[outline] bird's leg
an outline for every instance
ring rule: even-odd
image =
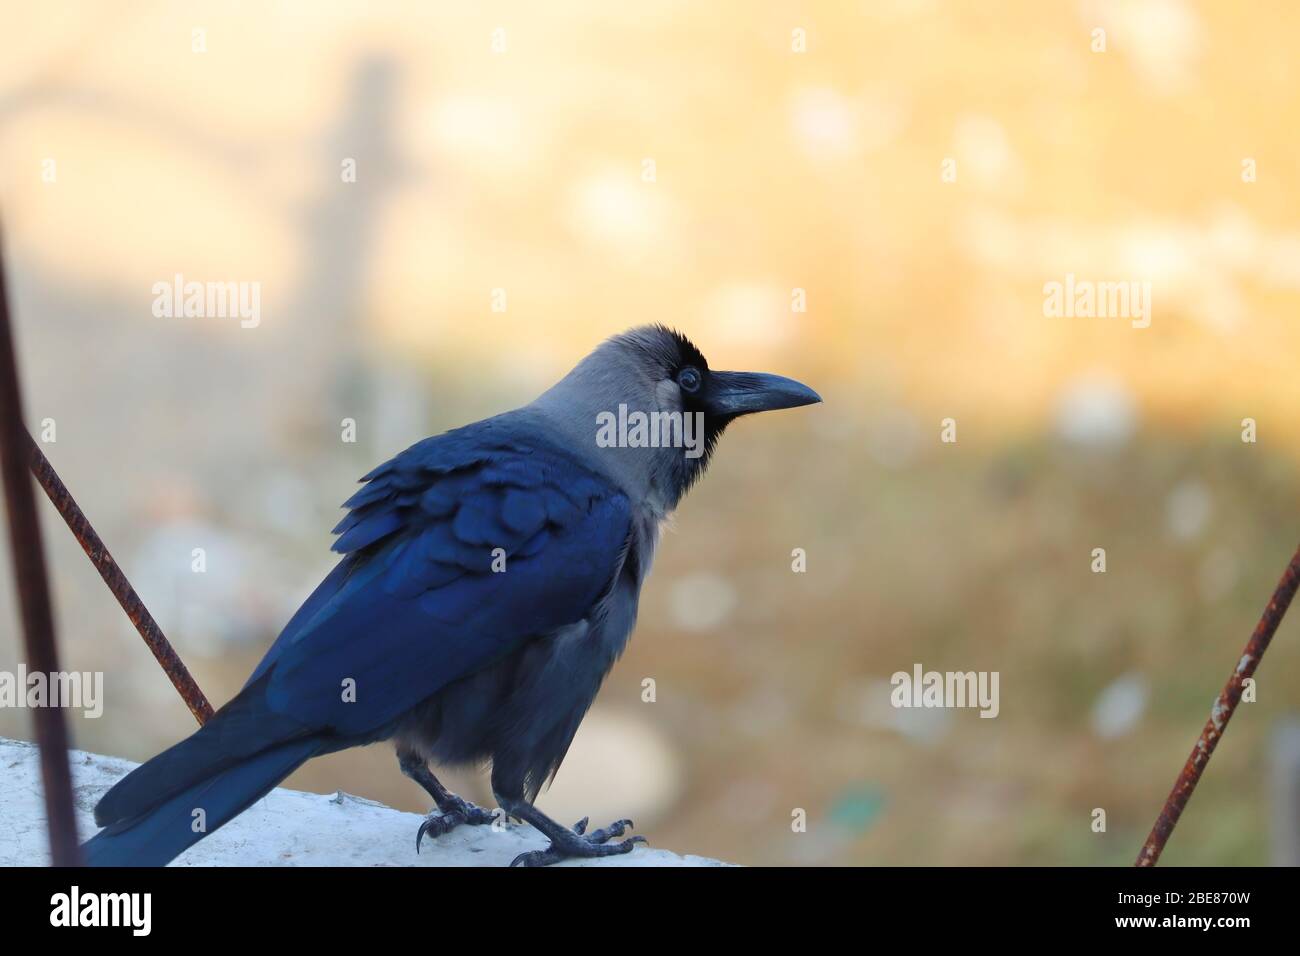
[[[428,834],[435,839],[462,824],[481,825],[493,823],[494,814],[490,811],[479,807],[448,791],[436,778],[423,758],[412,750],[398,750],[399,765],[404,775],[420,785],[432,798],[438,811],[429,813],[417,831],[416,846],[418,854],[423,837]]]
[[[568,858],[585,858],[618,855],[631,852],[637,843],[646,843],[645,836],[635,836],[617,843],[607,843],[611,839],[621,836],[634,825],[630,819],[619,820],[605,828],[586,833],[588,818],[584,818],[571,829],[567,828],[548,817],[530,803],[521,799],[504,798],[497,793],[498,804],[509,814],[530,824],[550,839],[551,843],[546,849],[528,852],[518,855],[509,866],[546,866]]]

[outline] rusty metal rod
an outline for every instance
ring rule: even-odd
[[[38,445],[24,427],[23,435],[27,460],[36,479],[58,511],[102,578],[145,642],[198,723],[202,725],[213,715],[213,708],[172,646]]]
[[[1300,586],[1300,547],[1292,557],[1243,652],[1242,656],[1212,708],[1210,716],[1135,862],[1136,867],[1154,866],[1198,783],[1241,698],[1244,681],[1252,677],[1273,636]]]
[[[60,672],[55,638],[52,607],[34,491],[26,463],[22,406],[16,354],[10,322],[3,259],[0,254],[0,458],[15,579],[29,669],[52,677]],[[33,708],[35,733],[39,747],[44,797],[52,864],[56,866],[77,866],[81,859],[77,834],[68,751],[68,735],[62,708],[47,700],[45,706]]]

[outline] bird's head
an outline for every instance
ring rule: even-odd
[[[659,324],[635,328],[606,340],[535,404],[559,423],[570,438],[589,444],[597,457],[630,490],[656,500],[668,511],[703,473],[722,432],[735,418],[758,412],[796,407],[821,402],[820,395],[800,382],[775,374],[711,370],[701,351],[682,334]]]

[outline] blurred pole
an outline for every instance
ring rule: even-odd
[[[1273,815],[1272,863],[1277,866],[1300,867],[1300,720],[1293,719],[1279,723],[1273,735],[1271,796]]]
[[[53,676],[59,672],[50,595],[32,479],[29,473],[26,451],[27,434],[23,419],[15,348],[10,324],[2,245],[0,249],[0,458],[9,524],[13,566],[29,670]],[[52,862],[56,866],[74,866],[80,863],[68,752],[68,739],[62,708],[48,704],[33,709],[36,736],[40,751],[43,786]]]

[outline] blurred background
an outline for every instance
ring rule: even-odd
[[[299,603],[332,565],[329,532],[360,475],[417,439],[531,400],[607,334],[655,320],[683,329],[718,367],[768,369],[810,382],[826,404],[732,426],[706,479],[680,507],[642,599],[639,628],[541,806],[565,819],[633,817],[655,846],[750,864],[1130,864],[1298,540],[1300,209],[1296,5],[1169,1],[974,4],[887,0],[870,3],[326,3],[9,3],[0,44],[0,198],[30,429],[55,436],[45,450],[215,705],[230,698]],[[1164,857],[1169,864],[1262,864],[1279,856],[1295,814],[1277,742],[1300,705],[1300,621],[1286,621]],[[105,672],[105,715],[71,720],[76,747],[142,760],[193,731],[193,720],[53,510],[43,504],[64,668]],[[311,762],[287,785],[324,792],[340,789],[420,812],[428,801],[382,745]],[[1001,711],[892,709],[889,676],[924,668],[1000,672]],[[1151,282],[1151,320],[1045,316],[1044,283],[1085,279]],[[153,285],[184,280],[259,283],[261,319],[155,316]],[[22,657],[7,554],[0,555],[0,670],[16,671]],[[30,738],[29,712],[0,709],[0,735]],[[482,802],[491,798],[477,773],[454,771],[447,782]],[[956,420],[957,442],[940,442],[942,419]],[[1107,572],[1093,573],[1093,548],[1106,548]]]

